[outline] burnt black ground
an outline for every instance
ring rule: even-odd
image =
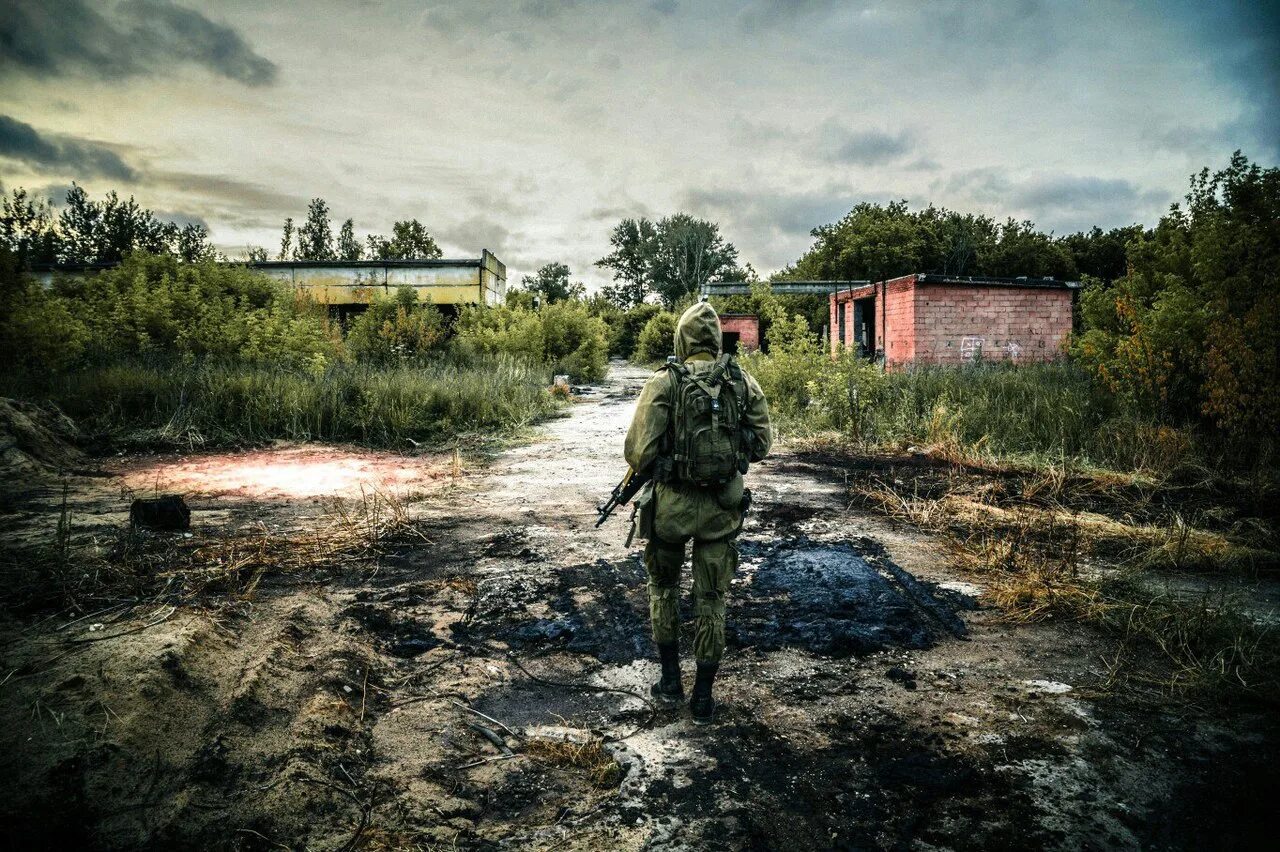
[[[813,542],[801,537],[784,542],[743,539],[739,543],[742,560],[729,597],[732,613],[727,632],[731,646],[775,650],[789,646],[827,657],[863,654],[895,647],[915,649],[928,648],[944,637],[963,638],[964,628],[951,607],[973,605],[953,593],[941,598],[893,564],[872,541]],[[453,626],[454,637],[459,642],[500,641],[528,651],[560,650],[589,655],[604,663],[625,663],[651,656],[644,568],[638,556],[615,562],[604,560],[494,579],[485,585],[469,618]],[[680,604],[685,631],[692,630],[692,605],[687,587]],[[547,614],[530,615],[534,608]]]
[[[4,842],[16,848],[344,848],[356,838],[364,849],[608,849],[1270,849],[1280,739],[1274,707],[1196,705],[1105,690],[1105,643],[1087,627],[1071,624],[1009,625],[978,599],[981,579],[949,568],[937,541],[848,507],[839,461],[783,453],[751,473],[758,503],[742,537],[743,564],[729,603],[731,646],[721,673],[717,724],[695,728],[682,707],[651,710],[639,697],[657,674],[648,640],[643,567],[620,519],[596,531],[591,508],[619,475],[617,449],[642,372],[622,366],[606,394],[545,427],[545,435],[412,508],[428,543],[392,552],[374,569],[324,566],[311,575],[265,582],[251,603],[215,618],[190,610],[155,628],[85,647],[0,690],[7,720],[3,815],[24,830]],[[601,737],[626,773],[618,787],[599,789],[580,768],[550,765],[529,756],[473,765],[497,750],[471,727],[479,719],[468,707],[511,727],[518,754],[527,736]],[[0,638],[14,666],[49,659],[65,635],[22,622]],[[231,517],[306,522],[297,504],[230,504]]]

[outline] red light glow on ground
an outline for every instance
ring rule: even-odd
[[[391,454],[309,446],[259,451],[223,453],[168,459],[151,459],[134,462],[124,473],[126,485],[140,495],[152,491],[210,497],[275,498],[360,497],[362,491],[398,494],[425,489],[448,471],[426,459]]]

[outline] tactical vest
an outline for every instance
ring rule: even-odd
[[[686,364],[669,362],[665,368],[671,373],[673,381],[670,423],[667,438],[671,458],[670,480],[703,487],[723,485],[737,473],[746,473],[750,458],[749,440],[745,432],[745,415],[748,403],[748,387],[741,369],[729,354],[721,354],[712,370],[700,375]]]

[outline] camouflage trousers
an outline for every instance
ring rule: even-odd
[[[654,642],[668,643],[678,641],[680,582],[687,542],[692,541],[692,592],[695,608],[694,655],[699,662],[719,662],[725,649],[726,600],[739,557],[734,539],[741,522],[741,513],[720,508],[712,495],[681,490],[659,484],[655,496],[653,529],[645,547],[644,558],[648,576],[648,593]]]
[[[701,662],[718,662],[723,655],[725,644],[726,600],[732,576],[738,564],[738,552],[732,539],[705,542],[694,540],[692,550],[692,589],[696,615],[694,641],[695,658]],[[660,644],[678,641],[679,634],[679,585],[685,550],[684,543],[668,543],[655,538],[648,541],[644,555],[648,576],[648,592],[654,640]]]

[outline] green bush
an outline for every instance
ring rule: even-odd
[[[1110,283],[1094,280],[1080,297],[1083,332],[1073,342],[1072,353],[1108,390],[1162,424],[1179,427],[1199,424],[1246,464],[1269,458],[1280,423],[1280,295],[1276,294],[1280,265],[1280,168],[1263,169],[1236,152],[1227,168],[1211,174],[1207,168],[1192,178],[1185,208],[1175,205],[1150,234],[1136,234],[1127,245],[1128,274]]]
[[[507,306],[491,307],[473,306],[463,310],[457,322],[454,346],[455,352],[462,356],[506,353],[538,364],[547,363],[581,381],[599,381],[607,371],[607,347],[604,323],[580,302],[568,301],[545,306],[539,311]]]
[[[760,382],[781,435],[797,437],[836,433],[861,446],[900,449],[909,445],[929,446],[966,457],[1056,462],[1066,459],[1088,465],[1120,470],[1171,471],[1204,453],[1191,431],[1163,426],[1115,397],[1082,366],[1066,361],[1017,365],[997,363],[950,367],[922,365],[887,373],[871,362],[848,353],[833,358],[813,348],[791,347],[741,356],[741,363]]]
[[[675,313],[660,310],[646,322],[638,338],[632,360],[642,363],[649,364],[665,361],[667,356],[674,353],[674,335],[678,317]]]
[[[618,310],[616,319],[609,327],[609,351],[612,356],[629,359],[636,356],[640,336],[647,323],[662,310],[658,305],[643,303],[632,307],[624,311]]]
[[[416,289],[402,286],[393,299],[376,299],[351,323],[346,340],[349,353],[358,360],[383,365],[414,362],[418,363],[442,349],[447,341],[447,330],[443,314],[432,304],[419,304]]]
[[[84,364],[152,357],[216,358],[318,369],[342,357],[343,346],[339,330],[329,319],[324,308],[294,293],[290,288],[244,268],[205,262],[185,264],[170,256],[134,254],[117,267],[84,278],[60,277],[48,291],[28,279],[6,283],[7,308],[0,328],[9,354],[20,368],[40,372],[63,370]]]
[[[584,304],[578,301],[562,301],[542,307],[541,313],[544,355],[558,373],[567,374],[580,381],[593,382],[603,379],[608,367],[608,349],[605,324],[599,317],[592,315]]]

